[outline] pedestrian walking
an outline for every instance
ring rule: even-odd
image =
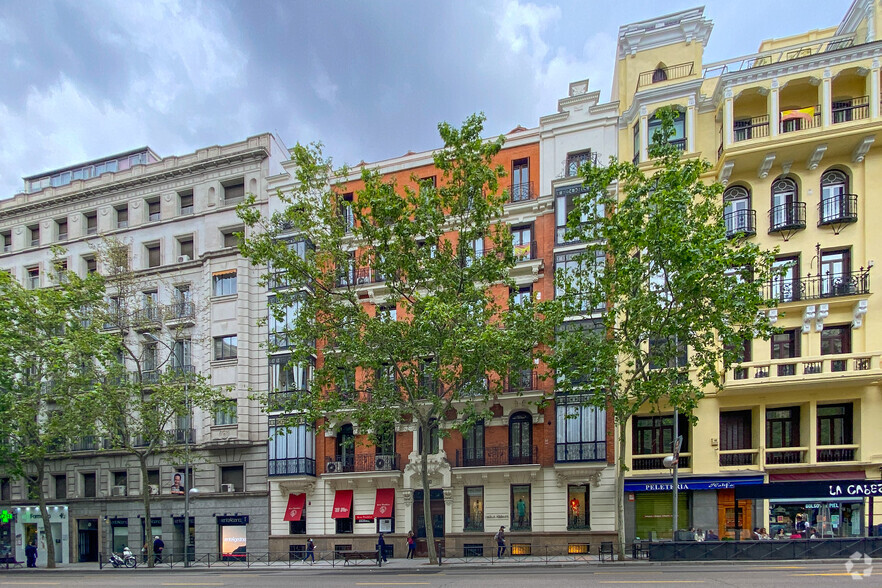
[[[36,562],[38,554],[36,543],[37,541],[33,540],[25,547],[26,565],[29,568],[37,568]]]
[[[154,563],[162,563],[162,553],[164,549],[164,543],[159,536],[155,536],[153,541]]]
[[[149,547],[150,543],[149,542],[149,537],[147,540],[146,538],[141,550],[143,562],[145,564],[147,564],[148,559]]]
[[[303,562],[310,558],[312,563],[315,563],[314,551],[315,549],[315,544],[311,538],[308,538],[306,546],[306,554],[303,559]]]
[[[383,533],[381,531],[379,534],[377,546],[379,553],[380,557],[382,557],[382,561],[385,562],[387,561],[386,552],[386,548],[385,550],[386,545]]]
[[[505,538],[504,533],[505,527],[501,526],[497,532],[494,537],[497,543],[498,548],[497,553],[497,558],[502,558],[505,552]]]
[[[409,531],[407,538],[407,544],[408,550],[407,554],[406,559],[414,559],[415,551],[415,539],[413,531]]]

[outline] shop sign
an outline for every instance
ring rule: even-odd
[[[372,514],[368,515],[355,515],[355,524],[366,523],[374,523],[374,518]]]
[[[761,498],[799,499],[803,498],[810,499],[861,499],[865,497],[882,496],[882,482],[878,481],[854,480],[843,480],[831,482],[782,482],[766,484],[754,487],[741,487],[736,490],[735,498],[739,500]]]
[[[217,525],[247,525],[249,522],[249,515],[239,515],[237,516],[217,516]]]
[[[718,479],[700,478],[679,480],[677,486],[679,491],[714,490],[730,489],[745,485],[757,485],[763,483],[763,478],[759,476],[749,477]],[[673,483],[669,480],[625,481],[625,492],[668,492],[673,490]]]
[[[109,521],[111,527],[128,527],[128,518],[111,518]]]

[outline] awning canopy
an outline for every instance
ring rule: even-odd
[[[389,518],[393,517],[394,507],[395,492],[394,488],[378,488],[376,492],[376,499],[374,513],[374,518]]]
[[[336,490],[335,497],[331,517],[334,519],[350,517],[353,494],[353,490],[349,489],[345,490]]]
[[[305,493],[298,494],[289,494],[287,506],[283,520],[288,521],[294,521],[296,522],[301,520],[303,510],[305,505],[306,497]]]

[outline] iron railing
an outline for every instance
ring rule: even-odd
[[[166,307],[166,319],[170,321],[191,320],[195,318],[195,306],[193,302],[175,302]]]
[[[455,467],[473,467],[538,464],[538,446],[501,446],[470,449],[466,450],[460,449],[456,450]]]
[[[856,120],[869,119],[869,96],[861,96],[846,100],[833,101],[832,106],[832,123],[835,124]]]
[[[856,271],[824,274],[814,276],[810,275],[802,277],[787,279],[777,279],[767,282],[764,286],[764,297],[784,302],[869,294],[869,269],[860,268]]]
[[[536,192],[534,191],[533,182],[520,182],[522,183],[512,184],[510,188],[510,202],[522,202],[531,200],[536,198]]]
[[[688,62],[671,66],[643,72],[639,73],[637,87],[638,91],[641,87],[672,80],[681,79],[693,75],[694,71],[694,62]]]
[[[559,463],[572,462],[599,461],[607,461],[607,452],[606,441],[589,441],[586,442],[556,443],[555,461]],[[567,426],[563,424],[560,426]]]
[[[325,473],[377,472],[388,471],[400,471],[402,466],[400,454],[396,453],[385,454],[377,453],[375,454],[366,454],[326,457]]]
[[[837,194],[839,195],[824,199],[818,204],[818,227],[839,224],[839,225],[857,222],[858,218],[857,199],[857,194]]]
[[[756,211],[752,209],[746,209],[732,211],[724,214],[724,220],[727,238],[731,238],[740,235],[752,236],[756,234]]]
[[[806,206],[804,202],[789,202],[772,207],[769,211],[769,233],[800,230],[806,228]]]
[[[632,470],[653,470],[668,469],[663,465],[664,456],[642,457],[634,456],[632,459]],[[691,467],[691,457],[680,454],[678,464],[679,468],[687,468]]]
[[[814,105],[797,109],[793,109],[789,112],[796,113],[792,117],[785,120],[783,112],[779,114],[780,121],[779,125],[780,133],[785,133],[818,128],[821,126],[820,105]],[[811,113],[807,112],[809,109]]]
[[[315,458],[298,457],[296,458],[280,458],[268,460],[268,476],[275,476],[306,475],[312,476],[316,476],[316,469]]]
[[[748,119],[741,119],[733,122],[734,142],[739,142],[756,138],[769,137],[769,115],[761,115],[763,116],[752,117]]]

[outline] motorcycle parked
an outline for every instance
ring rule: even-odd
[[[137,564],[137,560],[131,550],[125,545],[122,555],[111,552],[109,559],[109,563],[115,568],[123,567],[130,568],[134,568]]]

